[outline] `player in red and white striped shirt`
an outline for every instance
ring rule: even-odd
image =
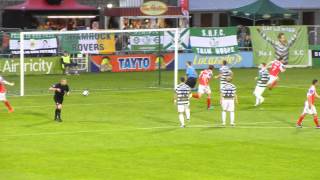
[[[314,120],[314,124],[315,122],[317,128],[320,128],[319,121],[318,123],[318,118],[316,108],[314,104],[315,104],[315,99],[320,97],[317,93],[316,91],[316,87],[318,83],[318,80],[314,79],[312,82],[312,84],[307,93],[307,99],[305,102],[305,106],[303,112],[300,116],[297,122],[297,127],[300,128],[302,127],[302,122],[306,115],[309,114],[313,115]]]
[[[199,83],[198,92],[197,94],[194,94],[191,96],[198,99],[201,98],[203,94],[207,94],[207,108],[209,109],[213,108],[211,106],[211,89],[209,83],[213,76],[213,71],[214,67],[213,65],[209,65],[208,69],[206,69],[202,71],[201,72],[198,79]]]
[[[0,76],[0,101],[3,101],[5,105],[8,109],[9,112],[12,113],[14,111],[8,100],[6,98],[6,93],[7,91],[5,85],[15,86],[14,85],[14,83],[11,83],[5,80],[4,80],[2,76]]]
[[[280,73],[285,71],[286,70],[285,67],[284,62],[285,64],[285,62],[282,57],[279,58],[271,62],[271,69],[269,71],[269,77],[270,77],[268,82],[267,85],[268,86],[270,90],[274,88],[276,85],[279,78],[280,77],[278,77]]]

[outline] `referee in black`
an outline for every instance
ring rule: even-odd
[[[61,115],[62,105],[64,97],[64,95],[69,95],[70,90],[66,79],[61,79],[59,83],[56,84],[49,88],[49,90],[54,92],[54,101],[56,105],[55,114],[54,120],[58,122],[62,122]]]

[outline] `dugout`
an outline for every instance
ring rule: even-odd
[[[92,22],[98,21],[99,17],[99,10],[94,7],[79,4],[76,0],[70,0],[66,1],[60,0],[26,0],[24,3],[12,6],[6,7],[2,17],[3,19],[3,26],[7,28],[37,29],[48,30],[57,30],[66,29],[71,30],[76,28],[74,26],[80,27],[81,26],[90,27]]]

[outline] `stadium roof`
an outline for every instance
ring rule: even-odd
[[[97,8],[91,6],[83,5],[79,4],[76,0],[68,0],[62,1],[60,5],[50,5],[44,0],[26,0],[24,3],[7,7],[6,6],[5,10],[22,10],[41,11],[86,11],[90,11],[97,10]]]
[[[232,9],[238,8],[252,3],[256,1],[257,0],[204,0],[190,0],[190,11],[194,11],[192,12],[199,11],[228,11]],[[281,7],[289,9],[320,9],[320,0],[271,0],[272,2]]]

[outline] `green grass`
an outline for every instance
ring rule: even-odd
[[[91,95],[87,97],[80,96],[80,91],[74,91],[65,101],[63,112],[63,123],[56,123],[52,121],[54,108],[51,95],[47,92],[47,88],[62,76],[26,76],[26,93],[33,96],[19,97],[9,97],[17,112],[8,115],[4,107],[0,105],[0,180],[75,180],[100,179],[246,179],[318,179],[320,141],[320,130],[315,129],[310,115],[304,122],[306,128],[300,129],[294,128],[296,120],[302,110],[307,90],[312,79],[320,75],[320,69],[290,69],[281,76],[280,87],[265,93],[266,101],[261,107],[253,108],[254,98],[252,94],[255,84],[254,78],[257,70],[252,69],[235,70],[235,83],[238,87],[239,101],[236,114],[237,128],[216,128],[220,123],[220,108],[218,104],[218,81],[213,81],[212,86],[215,109],[211,111],[205,110],[205,99],[191,101],[192,119],[187,128],[180,130],[176,109],[173,103],[172,90],[146,87],[157,86],[157,73],[115,73],[82,75],[69,77],[71,87],[76,90],[90,88]],[[162,87],[172,87],[172,72],[162,72]],[[18,77],[7,77],[8,80],[16,80]],[[9,90],[14,92],[17,88]]]

